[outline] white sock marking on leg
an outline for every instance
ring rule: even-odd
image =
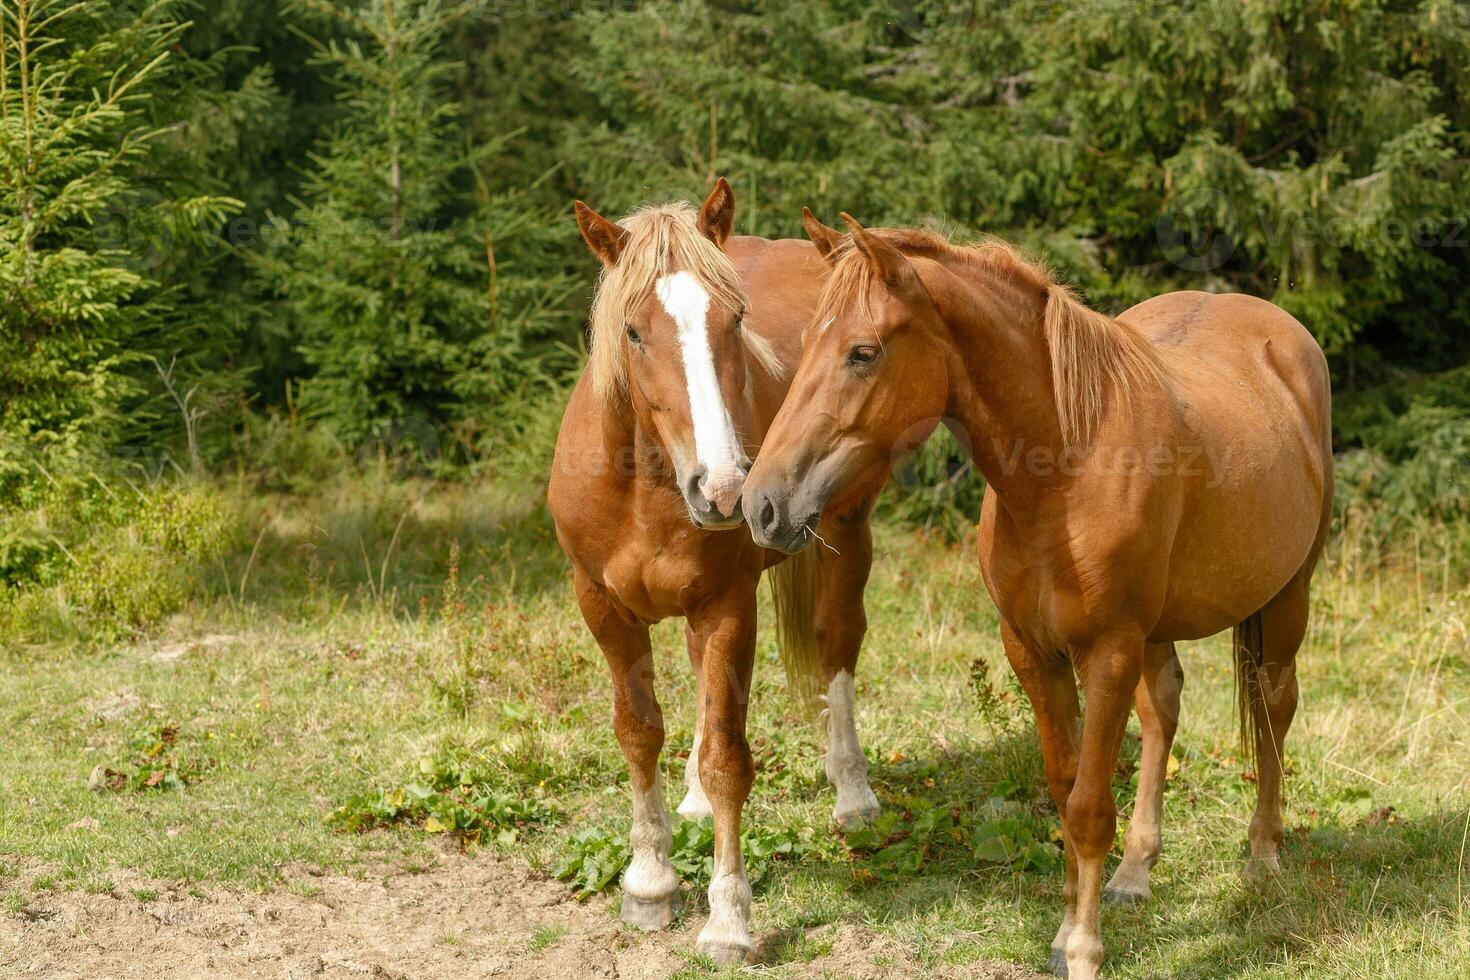
[[[710,915],[698,938],[698,943],[740,947],[749,950],[753,945],[749,931],[752,891],[744,870],[742,859],[733,870],[716,870],[708,891]]]
[[[840,822],[869,816],[877,810],[878,803],[868,783],[866,759],[858,740],[855,725],[855,686],[853,676],[845,671],[839,671],[830,682],[827,694],[827,739],[826,774],[836,791],[837,799],[833,816]]]
[[[630,842],[632,857],[623,877],[624,892],[640,899],[661,899],[676,893],[679,881],[670,861],[671,829],[664,803],[662,773],[657,773],[651,787],[646,791],[633,790]]]
[[[697,718],[693,744],[685,768],[686,795],[678,807],[676,812],[689,819],[698,819],[712,815],[712,807],[703,789],[698,773],[700,747],[702,739],[702,721]]]

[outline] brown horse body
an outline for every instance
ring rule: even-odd
[[[1148,897],[1148,872],[1159,856],[1163,783],[1183,679],[1173,643],[1235,627],[1245,737],[1256,745],[1260,797],[1249,835],[1253,864],[1274,869],[1281,837],[1281,745],[1296,708],[1295,656],[1306,629],[1309,579],[1325,540],[1331,507],[1330,396],[1325,358],[1308,331],[1277,307],[1249,296],[1175,293],[1148,300],[1114,320],[1086,309],[1041,271],[999,245],[960,248],[923,233],[853,228],[848,239],[809,220],[809,232],[834,266],[786,403],[803,409],[779,412],[745,485],[744,503],[756,541],[791,552],[806,545],[828,502],[880,483],[894,452],[922,441],[941,419],[958,431],[988,482],[979,528],[980,569],[1000,612],[1003,646],[1035,709],[1051,792],[1062,817],[1067,857],[1064,918],[1052,948],[1053,970],[1077,978],[1095,978],[1103,951],[1097,923],[1103,868],[1117,825],[1110,781],[1131,706],[1136,701],[1144,740],[1138,799],[1109,895],[1122,900]],[[1088,709],[1080,712],[1078,680]]]
[[[663,718],[654,693],[649,624],[682,615],[698,692],[695,743],[686,768],[687,794],[678,811],[692,817],[714,813],[716,840],[708,922],[697,941],[701,951],[723,962],[742,960],[750,951],[750,893],[740,849],[741,810],[754,776],[744,729],[756,639],[756,589],[762,571],[785,557],[755,545],[740,524],[738,502],[745,466],[786,393],[787,370],[799,355],[799,327],[810,315],[825,268],[808,242],[729,236],[734,197],[722,179],[697,219],[687,204],[646,209],[614,225],[578,203],[578,223],[605,268],[593,312],[591,365],[574,389],[559,434],[547,498],[561,545],[570,558],[579,606],[611,670],[615,731],[631,772],[633,858],[624,877],[623,919],[643,928],[662,928],[674,918],[679,898],[658,761],[664,740]],[[795,653],[818,659],[829,700],[827,770],[837,792],[836,818],[847,824],[877,812],[852,719],[852,675],[865,628],[861,600],[872,556],[865,508],[843,523],[836,553],[786,563],[774,570],[787,634],[800,635]]]

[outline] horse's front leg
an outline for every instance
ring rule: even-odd
[[[1117,813],[1112,791],[1112,779],[1141,671],[1144,644],[1141,636],[1125,634],[1104,638],[1073,654],[1086,698],[1075,783],[1066,803],[1064,830],[1067,848],[1075,854],[1075,893],[1072,899],[1072,923],[1064,947],[1066,975],[1073,980],[1096,980],[1104,955],[1099,919],[1104,867],[1116,833]]]
[[[703,697],[702,731],[699,741],[699,780],[714,812],[714,867],[709,888],[709,919],[697,939],[697,950],[721,964],[743,963],[754,948],[750,933],[751,889],[745,872],[741,843],[741,813],[754,779],[753,761],[745,733],[756,635],[754,583],[736,595],[725,595],[688,616],[696,638],[702,639]]]
[[[1029,648],[1003,619],[999,628],[1006,656],[1028,697],[1035,715],[1049,790],[1057,809],[1066,837],[1068,819],[1067,806],[1077,780],[1079,731],[1078,727],[1079,707],[1076,682],[1070,663],[1056,653]],[[1063,916],[1050,948],[1050,969],[1059,976],[1065,976],[1067,969],[1067,944],[1076,922],[1077,870],[1076,855],[1067,836],[1063,898]]]
[[[679,910],[679,880],[670,860],[671,830],[664,802],[663,785],[658,763],[664,739],[663,717],[653,689],[653,662],[648,628],[632,618],[605,589],[579,573],[575,576],[577,595],[583,616],[606,658],[611,673],[614,729],[629,768],[632,800],[631,861],[623,876],[622,919],[630,925],[651,931],[668,927]]]

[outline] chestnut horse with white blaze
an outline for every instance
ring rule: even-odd
[[[571,563],[579,607],[611,670],[615,732],[629,767],[632,796],[631,862],[624,875],[622,917],[637,927],[656,929],[670,924],[679,906],[679,880],[670,860],[671,835],[659,765],[665,726],[654,691],[649,626],[669,616],[685,617],[687,649],[697,680],[696,728],[680,814],[714,817],[715,863],[709,890],[710,918],[697,940],[700,951],[726,963],[743,960],[753,948],[749,928],[751,896],[740,847],[741,811],[753,781],[753,760],[744,734],[756,639],[756,589],[762,572],[771,565],[783,659],[799,696],[825,684],[828,749],[825,768],[836,791],[835,819],[846,827],[877,813],[853,719],[853,672],[865,629],[862,598],[872,556],[867,508],[850,508],[836,526],[831,550],[796,559],[756,546],[741,524],[740,496],[750,459],[783,398],[800,348],[800,326],[811,314],[826,269],[817,250],[804,241],[731,236],[735,198],[723,177],[699,212],[686,203],[644,208],[615,224],[576,202],[581,235],[604,266],[590,314],[590,363],[572,393],[560,430],[547,497],[559,540]]]
[[[1324,355],[1306,328],[1278,307],[1252,296],[1178,292],[1149,299],[1113,319],[1084,307],[1046,272],[999,243],[959,247],[926,232],[863,228],[846,215],[847,237],[808,216],[808,231],[832,266],[789,393],[746,480],[743,505],[756,542],[792,553],[806,546],[829,501],[881,484],[894,453],[922,442],[941,420],[960,432],[987,484],[978,532],[980,570],[1000,613],[1003,647],[1035,710],[1051,794],[1062,818],[1066,849],[1065,912],[1050,956],[1054,972],[1079,980],[1096,978],[1104,954],[1098,925],[1104,866],[1117,826],[1111,782],[1131,705],[1138,707],[1143,739],[1138,795],[1122,861],[1107,888],[1110,899],[1146,899],[1149,871],[1159,856],[1162,794],[1183,677],[1173,644],[1234,628],[1243,739],[1255,752],[1259,801],[1248,832],[1253,867],[1276,869],[1281,841],[1282,745],[1297,704],[1295,658],[1307,626],[1309,581],[1328,532],[1332,492],[1329,377]]]

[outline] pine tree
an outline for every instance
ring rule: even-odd
[[[301,354],[314,373],[305,380],[302,403],[350,445],[382,437],[446,443],[452,427],[472,427],[478,415],[499,423],[516,406],[526,385],[538,380],[539,359],[525,344],[548,294],[564,286],[513,279],[506,287],[496,255],[497,228],[513,233],[528,214],[511,199],[494,195],[479,177],[507,137],[469,149],[459,135],[460,107],[449,91],[460,67],[442,54],[445,40],[465,8],[432,0],[378,0],[341,6],[312,0],[305,9],[328,19],[345,36],[317,44],[317,61],[332,68],[340,91],[341,119],[314,153],[300,203],[290,221],[276,221],[277,247],[257,259],[257,266],[294,310]]]
[[[145,393],[150,357],[166,356],[184,343],[178,313],[159,301],[163,291],[152,270],[172,260],[169,252],[217,225],[239,202],[209,194],[180,195],[152,180],[154,153],[170,131],[153,98],[165,90],[177,65],[169,52],[184,27],[169,0],[137,8],[86,0],[9,0],[0,6],[0,443],[0,492],[24,477],[27,451],[74,453],[108,444],[128,430],[125,411]]]
[[[597,100],[602,120],[568,119],[560,147],[578,191],[629,204],[647,194],[693,196],[718,171],[744,187],[741,228],[759,233],[797,233],[800,206],[810,204],[831,219],[843,208],[871,223],[942,223],[958,233],[994,233],[1021,240],[1063,267],[1100,307],[1116,310],[1170,288],[1237,289],[1269,297],[1304,320],[1341,367],[1372,362],[1366,339],[1398,355],[1440,364],[1470,352],[1470,311],[1456,286],[1470,271],[1470,249],[1458,244],[1470,202],[1470,7],[1453,0],[1259,0],[1102,0],[1082,5],[1043,0],[908,0],[890,5],[802,2],[701,5],[664,1],[583,12],[586,43],[569,45],[572,73]]]

